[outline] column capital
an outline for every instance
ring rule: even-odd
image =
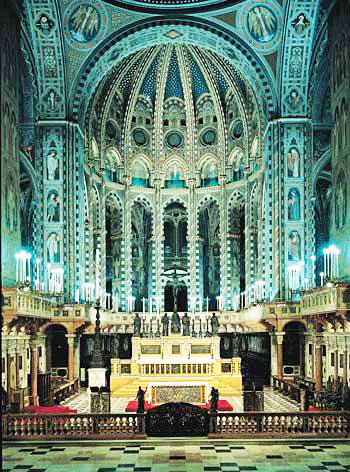
[[[277,332],[273,333],[276,335],[277,344],[283,344],[283,338],[285,334],[285,332],[281,331],[283,332]]]
[[[75,334],[65,334],[65,336],[67,339],[68,346],[74,346],[74,343],[76,336]]]

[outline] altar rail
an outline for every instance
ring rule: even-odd
[[[214,438],[239,438],[264,437],[286,437],[290,438],[307,437],[350,437],[350,412],[313,412],[281,413],[248,412],[244,413],[223,413],[211,414],[210,423],[210,430],[209,437]]]
[[[146,437],[145,426],[145,415],[133,414],[77,414],[55,415],[6,414],[2,416],[2,439],[7,440],[37,440],[78,439],[141,439]],[[350,412],[315,412],[281,413],[247,412],[245,413],[220,413],[210,414],[210,423],[209,438],[237,438],[276,437],[294,439],[305,437],[340,437],[345,438],[350,437]]]
[[[69,439],[121,439],[126,438],[141,439],[145,437],[145,416],[128,413],[124,414],[66,414],[52,415],[8,414],[2,415],[2,438],[6,440],[47,440],[60,439],[64,440]]]

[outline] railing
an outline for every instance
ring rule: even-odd
[[[262,437],[296,437],[307,436],[328,437],[332,436],[337,437],[350,437],[350,412],[321,412],[275,413],[253,412],[251,413],[221,413],[211,414],[210,421],[210,430],[209,437],[218,437],[241,438],[261,436]]]
[[[350,307],[350,286],[346,284],[337,284],[336,286],[330,287],[323,287],[302,293],[301,302],[301,315],[308,315],[333,312],[339,310],[348,310]]]
[[[8,440],[26,440],[31,439],[35,440],[64,439],[98,439],[141,438],[145,437],[145,419],[143,414],[139,415],[124,413],[126,414],[79,414],[51,415],[7,414],[2,416],[2,429],[3,439]]]
[[[146,437],[145,427],[147,414],[138,414],[127,413],[123,414],[68,414],[52,415],[6,414],[2,416],[2,431],[4,440],[36,440],[71,439],[121,439],[126,438],[141,439]],[[277,437],[289,438],[312,437],[350,437],[350,412],[310,412],[276,413],[256,412],[234,413],[210,413],[209,438],[236,438]]]
[[[197,363],[193,362],[183,363],[177,362],[175,363],[147,363],[139,365],[139,371],[141,376],[148,376],[153,375],[157,376],[162,375],[186,375],[190,374],[203,375],[213,375],[213,365],[208,363]]]
[[[273,381],[273,389],[278,391],[283,394],[300,403],[301,394],[300,393],[300,387],[296,384],[294,383],[290,380],[283,379],[279,377],[275,376],[272,377]]]
[[[79,379],[74,379],[76,380],[60,385],[53,385],[52,392],[51,396],[52,394],[53,400],[57,403],[61,403],[59,402],[63,401],[73,395],[79,391]]]

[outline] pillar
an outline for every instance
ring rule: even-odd
[[[31,390],[32,404],[34,405],[38,405],[38,351],[37,340],[35,339],[31,341]]]
[[[271,353],[271,357],[270,361],[271,365],[271,377],[279,375],[277,373],[277,352],[276,337],[274,333],[270,333]],[[271,386],[272,384],[272,377],[271,379]]]
[[[315,353],[315,378],[316,382],[315,386],[316,392],[318,392],[322,390],[322,347],[321,340],[320,338],[316,338]]]
[[[285,333],[283,332],[278,332],[277,334],[276,332],[277,344],[277,373],[278,377],[282,378],[283,376],[283,337]]]
[[[70,382],[74,380],[74,348],[75,334],[66,334],[67,341],[68,345],[68,378],[69,382]]]

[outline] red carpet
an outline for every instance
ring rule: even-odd
[[[77,413],[77,409],[71,409],[68,407],[56,405],[54,406],[32,406],[25,409],[26,414],[27,413],[38,414],[40,415],[45,414],[62,414],[73,413]]]
[[[219,400],[218,403],[218,411],[233,411],[233,408],[230,403],[225,400]],[[136,412],[138,403],[137,400],[131,400],[127,405],[125,409],[125,412]],[[149,410],[150,409],[155,408],[155,406],[146,402],[145,403],[145,410]],[[209,403],[201,405],[199,405],[199,407],[205,409],[210,410],[210,401]]]

